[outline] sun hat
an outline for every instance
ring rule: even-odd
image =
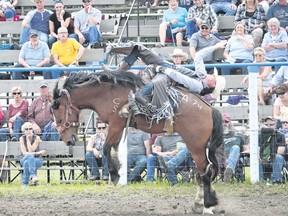
[[[177,56],[182,56],[183,57],[183,61],[187,61],[188,59],[188,54],[184,52],[183,51],[183,50],[179,48],[175,48],[172,54],[168,54],[172,57]]]
[[[226,84],[226,80],[223,76],[219,76],[218,74],[218,70],[215,68],[214,67],[214,71],[213,75],[215,76],[216,80],[216,85],[212,93],[211,94],[216,100],[220,95],[221,91],[224,90]]]

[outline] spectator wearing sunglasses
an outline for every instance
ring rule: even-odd
[[[9,118],[7,125],[9,126],[6,128],[1,128],[0,131],[0,139],[1,141],[5,141],[11,137],[11,141],[18,141],[20,136],[21,136],[21,127],[24,123],[26,121],[28,109],[28,101],[22,99],[22,92],[20,87],[16,86],[12,88],[11,92],[13,100],[12,103],[9,104],[8,109],[8,120]]]
[[[279,121],[281,121],[281,119],[288,117],[288,84],[283,84],[279,86],[273,91],[278,97],[275,100],[273,107],[273,116],[276,121],[277,119],[278,125],[277,129],[278,127],[279,129]]]
[[[283,176],[281,172],[283,168],[285,161],[282,155],[284,153],[285,145],[285,138],[284,134],[279,132],[276,127],[276,122],[274,118],[268,115],[263,122],[263,126],[259,135],[259,149],[260,147],[259,156],[259,176],[260,180],[270,180],[274,184],[280,184],[284,183]]]
[[[288,117],[284,117],[283,119],[282,117],[280,124],[281,122],[281,129],[280,127],[279,132],[283,133],[285,136],[285,143],[287,146],[288,142]]]
[[[33,129],[36,134],[41,135],[42,140],[47,141],[56,141],[60,140],[60,136],[56,128],[56,126],[51,110],[51,105],[52,97],[50,93],[49,92],[49,87],[47,82],[46,81],[42,81],[39,86],[40,96],[34,100],[33,101],[28,111],[27,122],[28,120],[31,124],[32,122]]]
[[[46,151],[44,150],[39,150],[40,137],[35,134],[34,133],[32,125],[30,122],[25,122],[22,126],[22,130],[23,134],[20,138],[20,145],[21,153],[20,162],[23,168],[22,182],[20,183],[24,186],[28,186],[29,182],[30,179],[30,185],[34,185],[35,186],[39,184],[39,179],[36,174],[37,174],[37,168],[39,168],[43,165],[43,161],[42,156],[46,156]]]

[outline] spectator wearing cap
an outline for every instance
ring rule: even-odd
[[[219,23],[217,16],[215,12],[210,5],[206,4],[204,4],[204,0],[193,0],[194,5],[189,8],[186,23],[187,21],[187,25],[186,36],[188,42],[194,33],[198,32],[201,27],[202,22],[205,22],[207,27],[209,26],[210,28],[211,33],[214,34],[218,33],[218,29]]]
[[[28,75],[34,76],[35,73],[39,73],[43,74],[45,80],[50,78],[49,73],[44,71],[45,72],[34,71],[33,68],[46,67],[50,66],[49,61],[50,63],[50,52],[47,43],[44,42],[39,40],[38,31],[33,29],[31,29],[29,33],[29,41],[24,44],[23,45],[20,51],[19,55],[18,64],[14,67],[18,67],[31,68],[30,72],[12,72],[12,79],[21,79],[26,78],[27,74]]]
[[[49,28],[49,20],[50,16],[52,13],[52,11],[45,9],[44,4],[44,0],[31,0],[35,3],[36,9],[29,11],[22,22],[22,29],[20,34],[20,38],[19,45],[22,46],[23,44],[29,40],[29,32],[32,28],[33,29],[38,31],[38,35],[40,40],[46,43],[48,42]]]
[[[21,127],[24,123],[26,121],[28,109],[28,102],[27,100],[23,100],[22,95],[22,91],[20,87],[18,86],[14,86],[11,90],[11,94],[13,99],[12,103],[9,104],[8,109],[8,127],[6,128],[0,128],[0,141],[5,141],[11,137],[11,141],[17,141],[21,135]]]
[[[177,0],[169,0],[169,7],[168,9],[164,11],[163,15],[162,22],[159,27],[159,30],[160,44],[157,44],[158,47],[164,47],[165,45],[165,40],[168,39],[175,39],[177,47],[178,46],[182,46],[182,42],[184,37],[186,33],[186,25],[187,11],[185,8],[179,7],[179,1]]]
[[[228,182],[231,181],[233,174],[235,174],[235,170],[240,154],[240,149],[243,148],[244,143],[244,139],[240,136],[237,135],[237,132],[232,123],[230,117],[227,113],[222,113],[223,134],[223,138],[224,144],[223,142],[222,151],[224,147],[224,154],[221,160],[220,159],[220,164],[224,162],[225,168],[223,180],[224,182]]]
[[[259,149],[260,147],[259,154],[259,176],[260,180],[270,180],[273,184],[277,183],[279,184],[284,183],[284,179],[281,172],[285,163],[285,161],[282,155],[284,153],[285,145],[285,138],[284,134],[278,131],[276,127],[276,122],[274,118],[268,115],[263,122],[263,126],[259,135]]]
[[[42,140],[49,141],[53,141],[60,140],[60,136],[56,128],[56,125],[54,121],[53,115],[51,111],[51,106],[52,96],[49,92],[49,87],[47,81],[42,81],[39,86],[40,96],[34,100],[33,101],[28,111],[27,122],[28,120],[31,124],[32,122],[33,129],[36,134],[42,135]]]
[[[84,52],[84,48],[79,42],[72,38],[68,38],[68,31],[66,27],[60,27],[58,30],[58,41],[54,43],[52,47],[51,54],[53,57],[55,65],[52,67],[74,67],[78,65],[78,62]],[[60,77],[60,71],[53,71],[52,69],[51,73],[51,77],[52,79],[56,79]]]
[[[49,21],[49,27],[50,33],[48,41],[48,45],[50,49],[52,48],[52,44],[58,40],[59,39],[58,30],[60,27],[64,27],[68,29],[68,34],[70,34],[74,33],[74,30],[72,25],[71,24],[71,14],[67,11],[64,10],[64,5],[62,0],[55,0],[54,5],[55,12],[50,16]]]
[[[102,15],[101,11],[97,9],[92,7],[92,0],[82,0],[83,8],[83,9],[78,12],[77,13],[74,20],[74,34],[71,34],[70,38],[75,38],[79,43],[83,45],[89,43],[88,47],[91,48],[95,48],[99,47],[101,38],[100,28],[100,24],[102,16]]]
[[[246,24],[242,22],[239,22],[235,24],[235,26],[234,31],[230,39],[229,39],[225,48],[224,55],[223,53],[226,62],[231,63],[249,63],[253,62],[253,57],[254,41],[252,36],[248,34],[247,35]],[[221,69],[222,76],[223,75],[230,75],[230,67],[226,67]],[[248,74],[247,66],[243,66],[245,67],[241,67],[242,72],[240,73],[244,74]]]
[[[216,13],[218,14],[220,12],[225,12],[224,16],[234,16],[236,12],[237,8],[236,4],[237,2],[237,0],[206,0],[206,4],[211,5],[211,6],[215,12]]]

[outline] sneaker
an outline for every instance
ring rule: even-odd
[[[163,172],[166,173],[168,172],[168,166],[163,157],[164,156],[158,156],[158,160],[160,164],[163,169]]]
[[[233,175],[233,170],[229,167],[228,166],[225,170],[223,180],[224,182],[228,182],[232,180],[231,179]]]
[[[108,181],[109,180],[109,176],[103,176],[103,181]]]
[[[158,43],[154,46],[157,48],[161,48],[166,46],[165,45]]]
[[[91,49],[96,49],[100,47],[102,45],[98,42],[93,43],[95,44],[91,44]]]
[[[182,41],[182,46],[189,46],[190,44],[190,43],[186,41]]]
[[[90,178],[90,181],[93,181],[100,180],[100,177],[92,175]]]
[[[31,179],[31,185],[36,185],[34,186],[38,185],[39,181],[39,179],[35,174]]]
[[[15,142],[19,140],[15,137],[12,137],[11,140],[13,142]]]

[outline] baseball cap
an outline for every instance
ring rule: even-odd
[[[48,83],[46,81],[42,81],[39,86],[39,88],[46,87],[48,87]]]
[[[35,35],[38,36],[38,31],[33,29],[32,28],[29,32],[29,38]]]
[[[202,21],[200,27],[205,26],[209,27],[210,28],[211,27],[210,23],[206,21]]]

